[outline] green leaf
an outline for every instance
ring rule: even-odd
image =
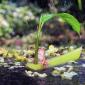
[[[67,13],[58,13],[60,14],[55,14],[60,17],[67,23],[72,26],[73,30],[79,34],[80,34],[80,24],[77,19],[73,16]]]
[[[46,22],[50,19],[54,17],[54,14],[42,14],[40,18],[39,24],[41,27],[41,29],[44,24]]]
[[[39,23],[40,28],[38,29],[41,30],[41,29],[44,24],[45,23],[50,19],[57,16],[61,18],[67,23],[72,26],[73,30],[79,34],[80,32],[80,24],[78,20],[73,16],[71,14],[65,13],[59,13],[55,14],[45,14],[41,15]]]
[[[46,21],[47,21],[53,17],[55,15],[53,14],[45,14],[41,15],[38,28],[36,40],[35,45],[35,57],[34,61],[37,65],[38,61],[38,51],[40,40],[41,31],[42,27]]]
[[[55,14],[43,14],[40,18],[38,29],[36,40],[35,49],[36,53],[35,51],[35,59],[34,60],[37,64],[38,62],[38,51],[40,40],[40,36],[41,30],[45,22],[46,22],[50,19],[52,19],[52,18],[57,16],[62,18],[64,21],[72,26],[73,30],[79,34],[80,34],[80,24],[76,18],[71,15],[67,13],[59,13]],[[37,50],[36,51],[36,49],[37,49]]]
[[[82,0],[77,0],[78,6],[80,11],[81,9],[82,11]]]
[[[27,62],[26,67],[33,70],[42,70],[43,69],[43,65],[39,64],[28,63]]]
[[[78,59],[79,59],[82,49],[82,47],[80,47],[72,51],[67,53],[67,54],[62,55],[58,57],[57,56],[53,58],[47,60],[48,62],[48,68],[51,67],[52,67],[62,64],[66,63],[70,61],[74,61]],[[34,70],[40,70],[44,69],[42,65],[40,64],[27,63],[26,66],[26,67],[31,69]]]
[[[57,65],[63,64],[70,61],[74,61],[78,59],[79,59],[82,49],[82,47],[81,47],[79,48],[78,48],[72,51],[67,53],[67,54],[62,55],[58,57],[55,57],[49,60],[48,59],[48,63],[49,67],[53,67]]]

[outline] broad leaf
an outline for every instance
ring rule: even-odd
[[[78,59],[79,59],[82,49],[82,47],[81,47],[79,48],[78,48],[66,54],[62,55],[58,57],[54,57],[54,58],[48,60],[48,63],[49,67],[54,67],[54,66],[66,63],[70,61],[74,61]]]
[[[41,30],[45,22],[46,22],[50,19],[57,16],[60,17],[66,22],[72,26],[73,30],[79,34],[80,34],[80,23],[75,19],[77,18],[75,18],[71,15],[67,13],[59,13],[55,14],[43,14],[40,18],[38,29],[36,40],[35,49],[35,57],[34,61],[37,65],[38,61],[38,51],[40,40],[40,38]]]
[[[55,14],[60,17],[64,20],[64,21],[72,26],[73,30],[79,34],[80,32],[80,24],[76,18],[71,15],[67,13],[58,13],[60,14]]]
[[[67,13],[59,13],[55,14],[45,14],[41,15],[39,23],[40,28],[38,29],[41,30],[41,29],[44,24],[45,23],[50,19],[57,16],[61,18],[67,23],[72,26],[73,30],[79,34],[80,32],[80,24],[77,19],[73,16]]]
[[[73,61],[79,59],[82,49],[81,47],[79,48],[78,48],[66,54],[62,55],[61,56],[52,58],[47,60],[48,62],[48,68],[51,67],[52,67],[62,64],[66,63],[70,61]],[[42,65],[41,64],[37,64],[29,63],[26,65],[26,67],[31,69],[34,70],[40,70],[44,69]]]

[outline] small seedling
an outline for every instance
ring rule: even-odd
[[[38,52],[40,41],[41,35],[41,31],[43,26],[46,22],[54,17],[57,17],[55,16],[62,18],[66,23],[70,24],[75,32],[79,34],[77,35],[80,35],[80,24],[77,19],[73,16],[67,13],[59,13],[55,14],[45,14],[41,15],[39,22],[38,29],[37,34],[36,32],[35,45],[35,56],[34,63],[37,64],[38,64]]]

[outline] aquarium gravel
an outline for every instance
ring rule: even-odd
[[[27,59],[32,58],[31,55],[33,56],[33,51],[28,50],[30,51],[23,50],[25,51],[17,50],[12,50],[8,52],[8,50],[6,49],[2,49],[0,52],[0,85],[85,85],[85,60],[80,58],[79,60],[75,61],[70,61],[62,65],[60,65],[50,68],[44,69],[40,71],[34,71],[30,69],[27,69],[25,66],[26,62],[27,64]],[[54,55],[55,57],[55,55],[51,53],[55,53],[56,55],[56,49],[58,53],[60,52],[62,56],[63,50],[61,52],[57,49],[53,47],[54,48],[53,52],[48,50],[48,52],[50,55]],[[27,56],[27,52],[32,53],[28,55]],[[23,56],[25,57],[22,57]],[[47,57],[48,59],[48,56]]]
[[[70,65],[70,66],[73,66],[73,70],[70,72],[74,71],[77,75],[72,76],[72,77],[70,80],[67,76],[67,78],[60,76],[64,73],[62,72],[65,71],[64,67],[67,65],[69,65],[69,64],[68,63],[64,65],[56,67],[61,69],[57,69],[62,71],[61,74],[56,75],[52,75],[51,72],[55,69],[51,68],[47,69],[40,72],[33,72],[29,71],[29,73],[36,73],[41,74],[46,73],[45,76],[46,77],[41,77],[41,78],[38,76],[34,77],[27,75],[25,71],[27,71],[27,69],[22,66],[21,67],[15,66],[9,67],[11,68],[7,67],[0,66],[0,85],[85,85],[85,67],[82,66],[82,64],[85,64],[85,61],[83,60],[78,60],[75,65],[71,64]],[[70,73],[69,71],[68,73]],[[46,75],[47,73],[47,77]],[[66,70],[67,71],[67,68]]]

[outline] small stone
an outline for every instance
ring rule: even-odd
[[[43,78],[47,77],[47,74],[46,73],[40,74],[39,72],[38,76],[41,78]]]
[[[74,66],[71,65],[67,65],[64,67],[68,67],[69,68]]]
[[[31,77],[34,77],[36,75],[32,74],[31,73]]]
[[[10,70],[15,68],[16,67],[12,66],[9,68]]]
[[[64,50],[63,53],[63,54],[67,54],[68,52],[68,50]]]
[[[34,76],[38,76],[40,74],[38,72],[34,72]]]
[[[83,67],[85,67],[85,64],[80,65]]]
[[[29,77],[32,77],[32,74],[28,74]]]
[[[58,53],[56,53],[56,56],[60,56],[60,54]]]
[[[64,67],[54,67],[55,70],[61,71],[65,71],[67,69]]]
[[[32,71],[28,71],[26,70],[25,72],[28,76],[33,77],[34,75],[33,76]]]
[[[4,67],[8,67],[10,66],[6,63],[4,63]]]
[[[68,63],[69,65],[76,64],[78,63],[74,61],[69,61]]]
[[[78,75],[76,72],[63,72],[65,73],[61,76],[66,79],[70,79],[71,80],[73,76]]]
[[[19,62],[15,62],[15,66],[16,65],[18,66],[22,64]]]
[[[0,61],[1,63],[4,62],[4,58],[2,57],[0,57]]]
[[[68,72],[74,71],[72,70],[74,69],[73,66],[69,65],[65,66],[68,68],[67,71]]]
[[[26,71],[30,74],[32,74],[32,71]]]
[[[47,55],[45,56],[52,56],[50,55],[55,56],[55,54],[58,50],[58,48],[57,48],[52,45],[50,45],[48,50],[47,50],[45,54]]]

